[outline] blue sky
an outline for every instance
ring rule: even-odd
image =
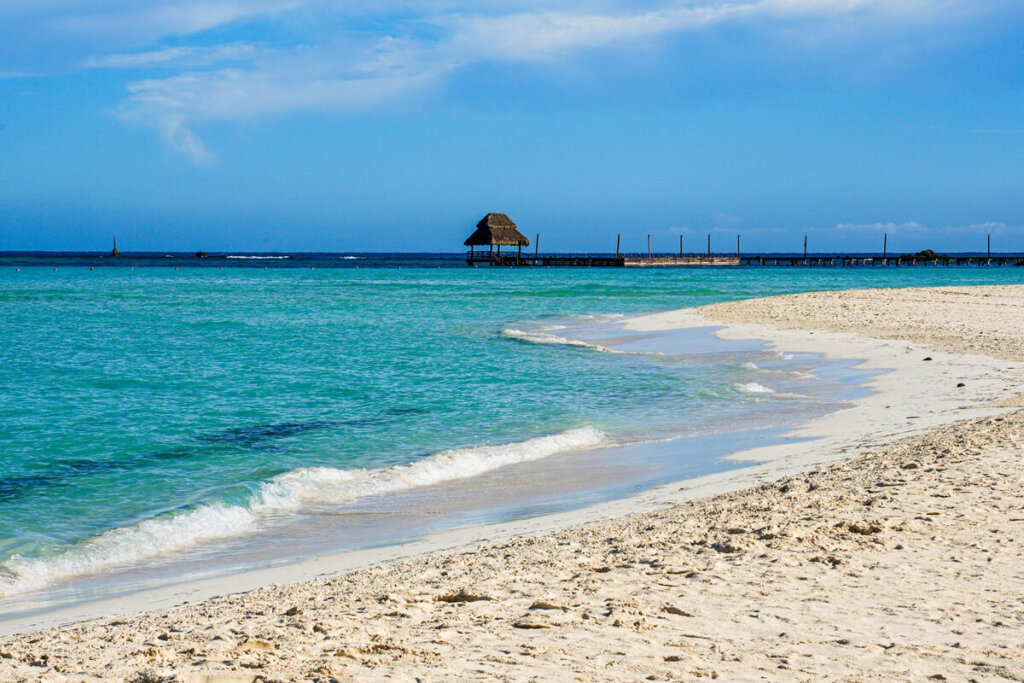
[[[457,251],[477,219],[488,211],[506,211],[547,250],[611,250],[620,231],[625,248],[642,249],[650,232],[656,248],[673,249],[681,233],[695,245],[708,233],[726,250],[739,232],[750,251],[794,251],[808,233],[813,250],[875,250],[887,232],[891,250],[982,250],[989,233],[997,250],[1024,251],[1024,38],[1023,3],[1006,0],[638,0],[476,0],[332,2],[319,0],[6,0],[0,6],[0,249],[105,249],[115,233],[126,250],[206,250]]]

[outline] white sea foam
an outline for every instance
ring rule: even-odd
[[[346,255],[347,256],[342,256],[338,258],[341,260],[365,260],[365,257]]]
[[[263,485],[252,506],[257,512],[295,509],[309,503],[340,503],[367,496],[389,493],[432,484],[475,476],[507,465],[541,459],[554,454],[595,447],[607,442],[606,434],[593,427],[584,427],[555,435],[540,437],[517,443],[443,451],[408,464],[379,469],[345,470],[323,467],[300,468],[275,477]]]
[[[69,550],[57,555],[48,557],[24,558],[16,554],[1,565],[10,574],[0,577],[0,598],[43,587],[57,581],[113,567],[128,565],[143,559],[188,548],[204,541],[240,535],[257,530],[257,517],[253,512],[241,506],[212,505],[200,507],[174,516],[148,519],[131,526],[110,530],[81,543]]]
[[[740,366],[746,369],[755,370],[759,370],[759,368],[755,363],[751,362],[745,362]]]
[[[501,329],[501,335],[526,342],[545,345],[560,345],[576,347],[587,348],[604,353],[623,353],[601,345],[580,340],[570,339],[556,335],[540,331],[535,331],[529,332],[512,328]]]
[[[658,356],[664,356],[665,352],[657,351],[625,351],[613,349],[599,344],[582,340],[568,338],[550,333],[551,331],[564,328],[562,326],[554,325],[531,331],[525,331],[513,328],[507,328],[500,330],[503,336],[525,342],[543,345],[558,345],[590,349],[602,353],[625,355]]]
[[[733,385],[734,389],[742,393],[761,394],[774,394],[775,390],[755,382],[750,382],[748,383],[738,383]]]
[[[41,588],[61,580],[135,563],[156,556],[184,550],[207,541],[249,534],[258,530],[261,517],[285,511],[297,511],[307,504],[342,503],[360,498],[471,477],[508,465],[541,459],[555,454],[597,447],[610,441],[602,431],[590,426],[509,444],[445,450],[408,464],[376,469],[346,470],[323,467],[301,468],[277,476],[263,483],[247,505],[208,505],[172,516],[149,519],[130,526],[107,531],[57,555],[33,558],[12,557],[0,566],[7,575],[0,575],[0,598]]]
[[[278,260],[291,258],[287,255],[272,256],[268,255],[229,255],[225,257],[229,259],[258,260]]]

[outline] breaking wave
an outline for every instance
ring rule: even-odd
[[[530,343],[549,345],[559,345],[586,348],[605,353],[623,353],[601,345],[580,340],[570,339],[541,331],[529,332],[513,328],[501,329],[501,334],[506,337]]]
[[[337,504],[366,497],[476,476],[507,465],[538,460],[555,454],[594,448],[611,442],[601,430],[589,426],[509,444],[445,450],[407,464],[375,469],[347,470],[324,467],[301,468],[284,473],[262,483],[246,505],[212,504],[167,516],[148,519],[133,525],[104,532],[56,555],[28,558],[15,555],[0,565],[0,598],[41,588],[58,581],[115,567],[125,566],[153,557],[187,549],[208,541],[258,532],[262,518],[284,511],[297,511],[309,504]]]
[[[589,349],[602,353],[625,355],[664,356],[665,352],[657,351],[625,351],[613,349],[596,343],[563,337],[549,332],[558,329],[563,329],[563,326],[554,325],[532,331],[525,331],[513,328],[506,328],[501,330],[501,335],[509,338],[528,343],[544,345],[558,345]]]
[[[749,382],[747,383],[738,383],[733,385],[734,389],[742,393],[759,394],[774,394],[775,390],[755,382]]]
[[[287,255],[279,255],[275,256],[271,255],[229,255],[225,257],[229,259],[258,260],[278,260],[291,258]]]

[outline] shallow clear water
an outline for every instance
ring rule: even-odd
[[[842,397],[836,382],[764,374],[772,361],[757,347],[656,354],[657,341],[629,339],[614,330],[615,317],[741,298],[819,289],[1024,282],[1024,268],[634,270],[451,268],[459,263],[443,256],[360,260],[363,267],[324,268],[356,260],[325,256],[308,262],[296,256],[285,267],[152,267],[152,261],[119,261],[119,268],[88,258],[0,257],[0,596],[12,596],[86,575],[189,552],[243,551],[239,538],[253,544],[321,506],[397,505],[411,490],[444,491],[445,500],[459,497],[458,477],[495,477],[496,466],[539,471],[588,448],[685,434],[723,433],[756,425],[767,400],[799,417],[832,408]],[[573,501],[620,495],[680,473],[706,471],[728,447],[703,463],[704,471],[672,459],[643,461],[642,474],[624,475],[627,487],[597,478],[557,489],[535,500],[542,510],[558,506],[561,494],[573,491]],[[526,495],[491,506],[494,515],[530,515]],[[487,518],[485,504],[451,504],[453,521]],[[610,353],[556,342],[560,336],[632,353]],[[793,358],[779,373],[797,373],[817,362]]]

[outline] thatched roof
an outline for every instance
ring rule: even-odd
[[[530,240],[518,231],[515,223],[505,213],[490,213],[478,222],[476,231],[463,243],[467,246],[486,246],[493,245],[530,246]]]

